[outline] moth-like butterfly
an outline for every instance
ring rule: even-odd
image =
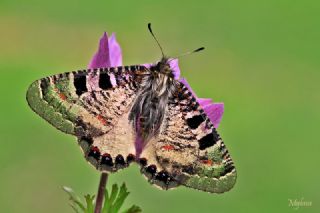
[[[200,190],[209,192],[220,193],[230,190],[236,182],[236,171],[232,160],[221,138],[203,109],[187,86],[182,82],[175,79],[173,70],[170,64],[170,59],[164,56],[161,46],[154,35],[149,24],[149,30],[159,45],[163,56],[160,61],[149,67],[142,65],[123,66],[106,68],[89,69],[63,73],[43,78],[32,83],[27,92],[27,101],[32,110],[58,129],[68,134],[76,136],[86,159],[99,171],[112,173],[127,167],[134,162],[141,164],[141,173],[153,184],[163,189],[169,189],[182,185]],[[202,51],[202,47],[193,52]]]

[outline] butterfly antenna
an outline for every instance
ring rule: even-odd
[[[160,44],[154,34],[151,28],[151,23],[148,23],[148,27],[149,31],[157,43],[161,51],[162,55],[163,58],[164,56],[163,50]]]
[[[201,47],[195,50],[191,51],[189,51],[187,52],[182,54],[175,57],[172,57],[172,59],[170,61],[174,59],[177,59],[181,57],[195,53],[201,51],[205,49],[204,47]]]

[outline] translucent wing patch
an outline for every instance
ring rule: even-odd
[[[143,166],[142,171],[150,181],[152,183],[164,189],[167,189],[182,185],[204,191],[217,193],[221,193],[229,190],[234,186],[236,179],[236,171],[231,158],[222,140],[213,125],[189,90],[181,83],[174,97],[169,101],[166,114],[165,121],[162,125],[160,133],[157,137],[149,141],[141,155],[141,157],[146,159],[147,163]]]
[[[42,117],[55,127],[63,132],[77,136],[79,144],[83,151],[87,160],[99,170],[114,172],[121,168],[126,167],[129,163],[135,159],[135,136],[131,124],[129,124],[128,116],[132,103],[135,98],[138,87],[139,73],[145,71],[144,66],[123,66],[125,67],[106,68],[78,71],[59,74],[44,78],[34,82],[29,88],[27,94],[27,100],[31,108]]]

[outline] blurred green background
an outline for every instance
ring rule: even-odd
[[[160,52],[147,30],[147,23],[151,21],[154,30],[168,55],[174,55],[203,46],[207,47],[205,51],[180,59],[180,68],[199,97],[206,97],[225,103],[225,112],[219,130],[230,152],[238,171],[238,181],[232,191],[219,195],[206,193],[182,187],[171,191],[161,191],[149,185],[140,174],[137,165],[110,176],[108,184],[126,182],[131,193],[125,206],[137,204],[146,212],[283,212],[320,212],[319,130],[320,118],[320,53],[319,2],[315,1],[281,0],[257,1],[252,0],[236,1],[168,1],[88,1],[66,0],[44,1],[37,0],[21,1],[0,0],[0,93],[1,97],[0,114],[0,212],[73,212],[68,205],[68,196],[61,189],[62,185],[71,186],[78,194],[96,193],[99,175],[84,159],[74,137],[63,134],[47,123],[29,109],[25,97],[26,90],[31,82],[44,76],[86,67],[97,47],[99,38],[104,31],[116,33],[123,50],[124,64],[133,64],[151,62],[160,58]],[[300,207],[297,211],[290,207],[288,199],[311,201],[312,207]]]

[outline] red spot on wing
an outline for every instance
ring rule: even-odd
[[[96,146],[95,146],[90,149],[93,151],[100,152],[99,148]]]
[[[59,96],[62,101],[63,99],[63,101],[67,99],[67,97],[62,93],[58,93]]]
[[[57,93],[61,100],[65,101],[67,99],[66,95],[65,95],[62,93],[56,88],[54,88],[54,91]]]
[[[161,147],[163,149],[167,151],[173,150],[174,148],[174,146],[172,145],[165,145]]]
[[[106,119],[101,116],[102,115],[97,115],[97,117],[96,117],[100,122],[101,124],[106,125],[107,125],[107,123]]]
[[[202,163],[208,165],[208,166],[212,166],[213,164],[212,160],[201,160]]]

